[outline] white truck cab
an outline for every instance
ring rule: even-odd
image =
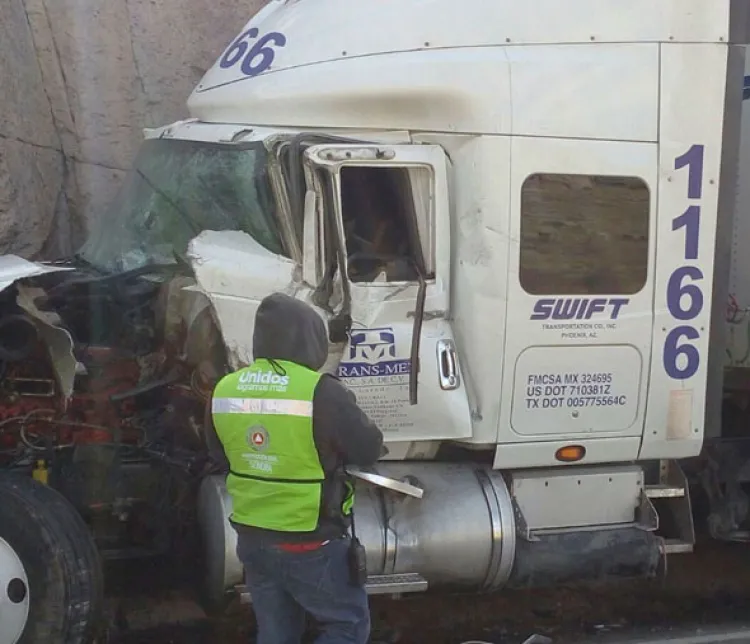
[[[687,478],[676,461],[700,455],[706,436],[720,436],[724,368],[745,337],[725,333],[731,275],[739,309],[750,297],[746,253],[731,241],[750,221],[735,205],[749,5],[745,0],[548,0],[382,1],[348,0],[273,0],[245,25],[188,99],[191,119],[149,132],[122,200],[137,202],[139,188],[158,198],[145,181],[176,174],[196,196],[196,215],[187,229],[176,211],[172,221],[135,219],[104,247],[95,234],[82,255],[94,263],[141,262],[171,245],[192,267],[196,290],[207,296],[235,369],[252,360],[252,323],[261,298],[281,290],[314,305],[328,323],[331,345],[327,369],[338,374],[383,432],[389,453],[373,472],[358,474],[357,526],[368,553],[371,592],[406,592],[437,585],[492,589],[623,575],[655,575],[667,553],[690,551],[695,539]],[[199,508],[208,550],[210,594],[217,600],[243,583],[223,480],[213,476],[203,482]],[[237,219],[202,226],[200,218],[224,198],[239,206]]]

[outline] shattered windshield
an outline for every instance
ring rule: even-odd
[[[108,208],[92,225],[87,240],[78,253],[80,258],[105,272],[127,271],[154,264],[174,264],[177,258],[186,261],[188,243],[204,230],[229,230],[244,231],[272,253],[285,254],[276,221],[274,201],[266,171],[266,151],[261,143],[242,146],[170,139],[153,139],[144,141],[120,192]]]

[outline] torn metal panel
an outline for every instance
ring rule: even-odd
[[[188,252],[197,283],[182,286],[182,293],[197,291],[205,295],[210,302],[214,320],[221,333],[226,349],[230,368],[237,369],[252,362],[252,337],[255,314],[262,298],[273,292],[283,292],[304,301],[315,309],[327,323],[327,312],[312,300],[312,290],[302,282],[301,265],[287,258],[270,253],[247,234],[234,231],[206,231],[191,242]],[[344,344],[332,344],[329,348],[329,356],[321,371],[335,373],[341,360],[344,349]],[[341,283],[335,282],[328,304],[334,309],[342,304]],[[391,292],[386,286],[382,293]]]
[[[195,277],[198,289],[207,296],[212,305],[215,318],[225,343],[231,368],[235,369],[252,362],[252,332],[255,313],[262,298],[273,292],[283,292],[291,294],[300,286],[300,265],[285,257],[271,253],[246,233],[237,231],[205,231],[190,242],[188,255]]]
[[[74,341],[69,332],[62,326],[62,322],[57,313],[40,311],[34,302],[36,298],[44,293],[43,289],[35,288],[19,285],[16,303],[29,314],[36,321],[39,332],[45,342],[61,392],[66,402],[70,399],[73,393],[75,377],[78,369],[82,367],[74,355]]]
[[[4,291],[20,279],[35,277],[44,274],[73,270],[72,268],[60,266],[46,265],[39,263],[29,261],[15,255],[2,255],[0,258],[0,291]]]
[[[181,352],[181,359],[192,365],[196,365],[202,361],[208,359],[217,341],[222,340],[215,337],[218,332],[210,310],[211,304],[206,294],[196,287],[195,279],[191,277],[181,276],[172,279],[165,286],[161,296],[160,306],[165,326],[165,341],[167,346]]]

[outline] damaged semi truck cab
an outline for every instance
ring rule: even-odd
[[[356,518],[367,548],[371,592],[400,592],[442,585],[481,589],[655,573],[668,552],[690,552],[695,540],[688,483],[677,460],[700,456],[706,431],[719,433],[726,342],[724,334],[738,156],[748,3],[698,0],[533,2],[393,3],[272,1],[246,25],[189,97],[192,119],[159,131],[160,146],[185,138],[264,154],[261,217],[275,223],[275,247],[251,232],[206,231],[190,243],[189,253],[198,285],[208,297],[236,367],[251,361],[251,322],[261,297],[280,289],[316,306],[329,325],[331,350],[327,369],[337,373],[384,432],[389,454],[372,473],[360,473]],[[215,597],[242,584],[222,478],[205,480],[200,501]]]
[[[667,553],[691,551],[695,539],[688,482],[677,460],[700,456],[706,432],[719,433],[726,345],[725,330],[745,57],[747,2],[698,0],[534,2],[390,3],[276,0],[250,21],[203,78],[188,101],[192,119],[153,133],[165,148],[190,139],[231,150],[252,149],[261,163],[247,169],[248,189],[256,192],[255,217],[274,231],[272,243],[252,231],[206,231],[190,242],[188,252],[198,286],[208,297],[235,367],[251,361],[252,318],[262,296],[280,289],[314,305],[328,322],[331,347],[327,369],[338,374],[383,431],[390,454],[371,472],[360,472],[355,514],[368,554],[371,592],[400,593],[441,585],[485,590],[615,576],[655,575]],[[210,593],[217,600],[243,584],[222,476],[204,480],[199,505],[208,552]]]
[[[206,447],[200,424],[213,386],[223,372],[251,363],[254,316],[262,297],[280,290],[312,305],[327,323],[330,342],[326,371],[337,374],[384,433],[388,454],[370,471],[350,471],[357,485],[356,526],[367,551],[370,593],[398,594],[442,587],[482,591],[659,573],[668,554],[691,552],[699,524],[715,539],[748,539],[745,483],[749,482],[750,255],[746,253],[750,121],[742,109],[750,0],[526,0],[421,0],[271,0],[230,43],[187,101],[192,118],[149,131],[119,196],[97,220],[75,258],[45,265],[0,256],[0,640],[12,643],[54,632],[60,641],[85,641],[100,621],[102,586],[100,560],[169,555],[195,562],[192,539],[202,533],[206,601],[217,608],[244,587],[224,476],[201,477]],[[697,481],[706,494],[708,519],[694,524],[690,490]],[[65,612],[38,608],[62,593],[78,608]]]

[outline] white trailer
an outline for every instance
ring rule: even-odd
[[[742,180],[750,166],[750,115],[742,110],[746,44],[750,42],[750,2],[738,0],[580,0],[369,2],[362,0],[273,0],[248,22],[199,83],[187,102],[192,118],[149,131],[130,178],[114,206],[93,231],[78,256],[104,273],[142,269],[148,263],[180,256],[192,274],[170,288],[189,329],[200,311],[210,311],[233,369],[252,361],[252,321],[261,298],[281,290],[314,305],[329,326],[331,348],[326,370],[337,373],[384,432],[388,454],[372,472],[351,472],[358,478],[356,525],[368,553],[369,592],[399,594],[443,586],[477,591],[657,574],[669,554],[691,552],[696,539],[688,476],[694,472],[710,499],[708,528],[715,539],[742,539],[748,504],[740,484],[750,477],[743,451],[750,358],[750,258],[741,241],[750,237],[750,183]],[[223,477],[204,478],[196,502],[206,554],[206,596],[215,607],[244,587]],[[235,219],[203,221],[189,210],[200,194],[204,208],[240,213]]]

